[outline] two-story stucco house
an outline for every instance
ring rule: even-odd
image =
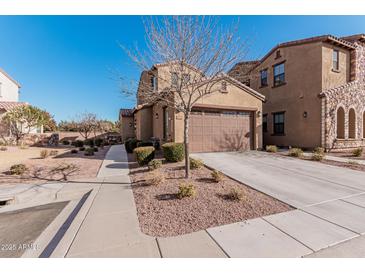
[[[328,150],[333,149],[353,148],[365,145],[365,35],[357,35],[340,38],[330,35],[316,37],[279,44],[267,53],[261,60],[237,63],[228,74],[266,96],[266,100],[263,106],[263,137],[265,145],[292,146],[306,148],[323,147]]]
[[[0,67],[0,119],[8,111],[14,108],[23,105],[28,104],[24,102],[19,102],[19,91],[21,87],[20,84],[2,69]],[[0,127],[1,132],[0,133],[2,137],[7,137],[11,134],[7,128]],[[43,133],[43,126],[39,127],[30,129],[30,133]],[[24,131],[28,131],[25,125],[18,125],[23,127]]]
[[[198,100],[192,109],[189,126],[189,147],[192,152],[226,151],[256,149],[262,148],[262,130],[261,126],[262,116],[262,104],[264,96],[229,76],[222,74],[216,83],[217,91]],[[183,142],[184,123],[183,114],[167,106],[162,101],[152,103],[145,99],[144,91],[146,87],[156,92],[160,92],[168,85],[174,85],[174,75],[169,64],[156,64],[150,70],[142,72],[137,95],[137,105],[133,111],[135,138],[142,140],[148,140],[152,138],[157,138],[162,142]],[[193,73],[201,73],[192,66],[188,66],[187,73],[179,78],[190,79]],[[122,115],[122,127],[126,133],[130,121],[123,110]],[[123,127],[123,117],[127,124]]]

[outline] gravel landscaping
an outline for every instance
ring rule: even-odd
[[[191,179],[185,181],[184,176],[183,163],[165,163],[160,169],[165,178],[165,182],[158,185],[149,185],[147,178],[151,175],[147,167],[138,167],[134,161],[133,155],[129,154],[132,185],[135,200],[141,229],[147,235],[163,237],[181,235],[208,228],[236,222],[291,210],[290,206],[273,198],[226,177],[223,182],[216,183],[211,178],[211,171],[205,167],[191,171]],[[177,194],[180,184],[185,182],[192,183],[196,190],[196,196],[178,199]],[[230,200],[227,195],[234,189],[243,194],[243,200]]]

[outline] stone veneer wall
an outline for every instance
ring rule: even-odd
[[[357,47],[352,56],[356,55],[356,60],[350,62],[355,65],[355,70],[356,80],[348,83],[342,86],[327,90],[321,93],[323,102],[322,107],[324,107],[323,115],[322,116],[324,127],[322,134],[322,146],[329,150],[332,149],[339,149],[352,148],[361,146],[365,146],[365,142],[363,134],[363,116],[365,109],[365,43],[355,43]],[[337,111],[341,106],[345,112],[345,139],[337,139]],[[356,115],[356,139],[348,139],[349,125],[349,112],[352,107],[355,111]]]

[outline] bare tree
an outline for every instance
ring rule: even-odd
[[[79,114],[75,120],[71,122],[75,127],[80,134],[80,135],[86,139],[90,138],[89,137],[94,131],[98,126],[98,120],[96,114],[86,112],[86,113]]]
[[[151,104],[159,102],[183,114],[184,118],[185,175],[187,179],[190,173],[189,166],[189,120],[193,106],[202,98],[222,90],[224,79],[228,76],[224,73],[234,65],[237,61],[242,60],[247,52],[247,41],[241,41],[237,33],[237,24],[230,26],[220,25],[218,17],[190,16],[172,16],[167,17],[152,17],[144,20],[147,50],[143,52],[138,49],[128,49],[122,46],[132,60],[139,68],[155,77],[156,83],[151,85],[151,81],[138,81],[138,103]],[[127,87],[122,85],[121,92],[125,95],[136,95],[137,87],[128,83]],[[167,68],[168,73],[155,74],[151,68],[154,64],[164,64]]]

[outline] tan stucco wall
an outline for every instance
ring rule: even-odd
[[[255,78],[251,80],[251,87],[266,96],[266,101],[263,105],[263,113],[268,115],[268,132],[264,134],[264,145],[273,144],[281,146],[297,146],[306,148],[320,146],[321,138],[321,102],[318,96],[322,89],[322,49],[322,42],[318,42],[288,47],[280,48],[281,57],[276,58],[276,52],[273,52],[255,71]],[[273,136],[273,113],[285,111],[285,136]],[[273,87],[273,65],[285,61],[285,78],[286,84],[278,87]],[[259,71],[266,68],[268,69],[268,87],[260,87]],[[307,118],[304,117],[304,112],[307,112]]]
[[[153,130],[152,107],[146,107],[148,108],[144,108],[137,111],[134,116],[136,128],[135,131],[135,135],[137,139],[142,140],[147,140],[152,137],[153,131]]]
[[[121,120],[121,132],[122,140],[124,141],[128,138],[136,136],[135,135],[134,122],[134,118],[132,117],[122,117]]]

